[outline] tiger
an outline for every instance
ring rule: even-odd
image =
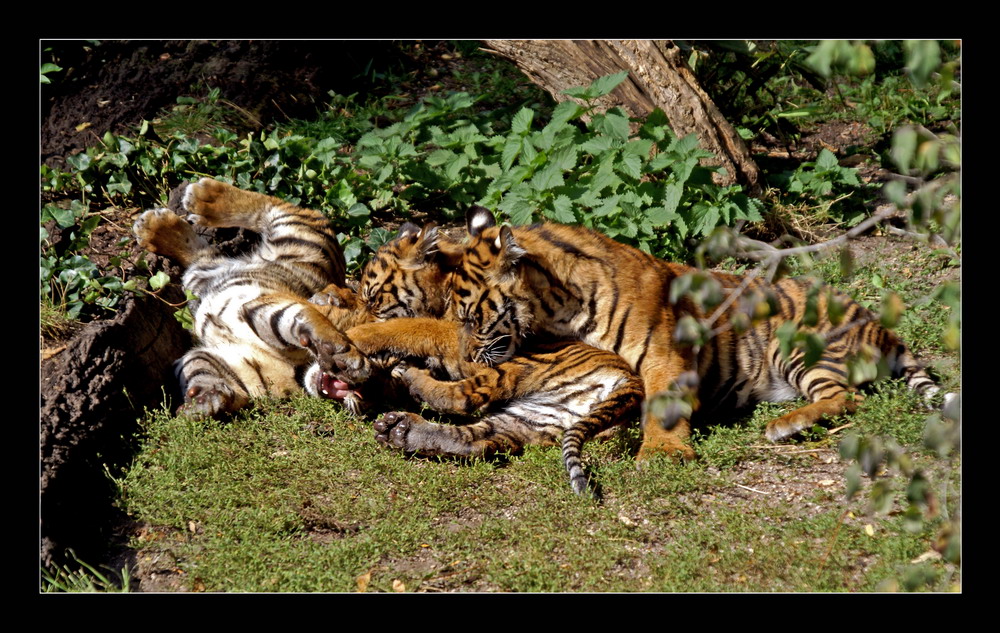
[[[520,451],[525,445],[561,445],[562,460],[576,495],[594,494],[582,465],[582,444],[617,425],[637,419],[643,396],[641,380],[619,356],[575,341],[539,340],[525,346],[509,359],[491,366],[466,360],[461,356],[463,330],[457,322],[445,318],[452,300],[451,280],[463,251],[432,224],[422,229],[406,222],[395,239],[379,248],[361,275],[356,309],[369,321],[347,330],[344,335],[363,352],[372,356],[372,365],[390,365],[392,378],[404,384],[413,398],[442,413],[476,417],[464,425],[435,423],[408,411],[389,411],[375,420],[376,441],[390,448],[422,456],[481,457]],[[323,395],[330,395],[332,380],[321,377]],[[344,307],[351,302],[335,297],[328,303]],[[362,373],[369,378],[378,374],[370,368]],[[364,380],[349,385],[363,389]]]
[[[193,331],[198,343],[174,364],[185,400],[179,410],[195,417],[222,417],[245,407],[252,398],[266,395],[285,396],[303,389],[317,396],[318,375],[337,375],[340,370],[332,360],[353,367],[352,375],[363,374],[368,362],[347,343],[341,330],[353,324],[351,310],[342,310],[340,329],[309,299],[317,293],[344,286],[346,264],[337,237],[327,218],[320,212],[299,207],[270,196],[241,189],[210,178],[182,185],[179,204],[187,219],[165,207],[143,211],[132,227],[141,248],[170,258],[183,267],[182,287],[197,297],[188,304],[193,320]],[[240,227],[259,233],[262,241],[251,252],[240,257],[227,257],[196,232],[192,223],[205,227]]]
[[[698,349],[678,343],[673,336],[683,315],[704,319],[705,311],[684,295],[671,302],[671,286],[676,280],[695,271],[693,267],[662,260],[585,227],[552,223],[499,228],[491,211],[473,206],[465,218],[470,240],[452,280],[454,301],[450,315],[463,326],[462,355],[471,361],[499,367],[540,334],[572,339],[619,356],[641,377],[646,398],[642,423],[643,439],[636,458],[643,461],[663,452],[688,461],[696,456],[689,444],[691,415],[704,403],[735,408],[762,401],[782,401],[804,396],[810,403],[766,423],[766,438],[775,443],[811,427],[820,419],[854,411],[862,396],[848,383],[847,358],[863,351],[879,353],[895,375],[904,377],[909,387],[929,398],[940,389],[895,334],[881,326],[875,314],[836,291],[818,293],[817,322],[809,328],[802,325],[808,302],[810,281],[788,278],[772,283],[719,272],[710,273],[725,293],[758,292],[773,297],[778,309],[772,316],[751,322],[747,328],[726,327]],[[775,332],[788,321],[826,337],[826,348],[818,362],[806,366],[803,350],[795,348],[785,357]],[[662,393],[686,393],[689,406],[655,411],[648,399]],[[834,296],[847,310],[839,327],[829,321],[826,306],[827,296]],[[724,322],[738,321],[739,303],[735,301],[720,315]]]

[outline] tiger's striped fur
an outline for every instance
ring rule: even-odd
[[[331,363],[335,352],[340,362],[360,370],[364,359],[352,351],[342,333],[307,299],[331,284],[344,285],[345,263],[336,236],[327,219],[320,213],[207,178],[186,186],[181,204],[193,222],[206,227],[242,227],[261,234],[261,242],[249,255],[228,258],[196,233],[191,223],[172,211],[162,208],[145,211],[132,228],[142,248],[174,259],[185,268],[181,284],[198,298],[189,305],[198,345],[182,357],[175,366],[185,397],[184,411],[195,415],[220,416],[243,407],[253,396],[286,395],[317,383],[315,372],[322,368],[332,375],[340,370]],[[318,360],[312,372],[305,371]]]
[[[786,360],[774,332],[783,322],[801,322],[806,309],[807,282],[786,278],[771,285],[753,279],[744,292],[770,292],[777,299],[778,313],[738,333],[737,328],[725,329],[697,351],[674,342],[677,321],[687,313],[699,319],[707,316],[691,299],[681,298],[675,305],[669,300],[672,281],[695,269],[660,260],[584,227],[553,224],[498,228],[490,211],[474,207],[466,220],[473,240],[465,253],[463,268],[455,275],[455,316],[469,331],[464,352],[467,358],[486,363],[502,362],[540,333],[575,339],[621,356],[642,377],[647,397],[667,391],[681,376],[697,376],[697,400],[709,406],[739,406],[763,400],[777,401],[804,395],[811,403],[768,423],[766,434],[773,442],[793,435],[825,417],[854,410],[857,402],[847,381],[847,357],[865,350],[885,358],[896,375],[904,375],[910,388],[929,396],[938,389],[896,335],[881,326],[873,314],[847,297],[838,296],[847,308],[842,327],[835,326],[828,320],[823,292],[817,310],[819,321],[811,328],[803,328],[827,336],[827,348],[818,362],[807,368],[801,350],[794,350]],[[695,454],[686,443],[691,429],[688,418],[651,420],[647,409],[640,460],[660,451],[690,458]],[[736,275],[713,273],[725,293],[735,292],[744,280]],[[735,301],[721,317],[727,323],[740,308]]]
[[[401,358],[432,359],[434,371],[400,362],[391,374],[406,385],[413,396],[440,412],[464,415],[482,415],[464,425],[435,424],[414,413],[388,412],[375,422],[378,441],[408,453],[465,457],[517,451],[527,444],[558,445],[561,441],[563,460],[574,491],[582,495],[588,488],[581,458],[582,443],[607,429],[635,418],[643,396],[640,379],[618,356],[575,341],[532,342],[503,363],[490,366],[464,361],[461,354],[463,329],[453,321],[443,319],[452,297],[451,281],[461,248],[432,227],[422,230],[407,224],[396,239],[381,248],[362,275],[359,301],[373,322],[354,327],[345,333],[358,348],[391,364]],[[448,380],[434,378],[443,374]]]

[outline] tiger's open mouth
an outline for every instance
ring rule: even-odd
[[[342,399],[349,396],[360,398],[360,394],[355,390],[356,386],[348,384],[341,379],[325,372],[320,371],[316,373],[315,382],[314,380],[316,393],[319,397],[327,399]]]
[[[316,385],[317,393],[324,398],[333,398],[333,395],[336,390],[334,384],[336,380],[334,377],[324,372],[317,372]]]

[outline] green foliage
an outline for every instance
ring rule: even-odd
[[[40,293],[42,304],[58,308],[70,320],[78,319],[85,308],[89,306],[109,311],[116,307],[123,291],[129,289],[130,283],[117,276],[103,274],[94,263],[78,253],[87,245],[90,234],[98,224],[101,217],[88,213],[86,205],[73,200],[67,209],[50,204],[43,208],[40,216],[42,225],[52,220],[57,227],[68,234],[67,245],[57,250],[50,242],[50,236],[44,225],[40,227]]]
[[[840,204],[844,198],[850,198],[857,192],[857,198],[864,198],[864,186],[858,178],[857,170],[850,167],[841,167],[836,157],[830,150],[823,148],[814,161],[804,161],[793,171],[788,171],[772,176],[769,181],[783,193],[787,204],[803,201],[823,209],[824,219],[831,219],[850,228],[865,218],[866,212],[857,199],[853,205]]]
[[[55,63],[48,62],[41,65],[40,70],[40,83],[45,84],[51,83],[51,80],[46,75],[50,73],[62,71],[63,69]]]
[[[70,563],[48,567],[43,567],[41,571],[41,590],[46,593],[65,592],[129,592],[131,588],[131,577],[128,567],[124,567],[117,573],[113,572],[109,573],[103,572],[91,565],[78,559],[73,551],[69,550]]]

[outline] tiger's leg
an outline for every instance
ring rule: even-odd
[[[644,412],[642,424],[643,438],[636,460],[643,461],[659,454],[665,454],[679,457],[685,460],[693,460],[696,454],[686,443],[691,431],[689,417],[672,415],[660,416],[654,415],[648,406]],[[688,365],[679,354],[674,353],[663,357],[652,356],[645,361],[641,370],[647,401],[658,394],[670,391],[675,385],[676,380],[687,373]]]
[[[519,374],[514,366],[515,371],[502,373],[503,381],[497,369],[486,367],[474,375],[461,380],[451,381],[439,380],[433,377],[430,371],[400,362],[392,369],[392,376],[406,385],[413,397],[419,401],[442,413],[465,415],[472,414],[493,402],[507,400],[512,397],[514,391],[506,386],[512,381],[517,381]],[[511,364],[501,365],[505,369]]]
[[[324,289],[310,297],[309,302],[317,306],[318,310],[340,331],[345,331],[357,325],[370,321],[371,317],[359,304],[355,290],[335,284],[330,284]]]
[[[390,412],[384,414],[375,421],[376,440],[387,447],[398,449],[406,453],[424,456],[473,457],[487,457],[498,453],[519,451],[524,444],[517,434],[502,428],[502,420],[497,416],[491,416],[467,425],[448,425],[431,422],[414,413],[404,412]]]
[[[781,377],[774,380],[784,380],[793,390],[809,399],[811,403],[768,422],[765,434],[770,441],[778,441],[796,434],[811,427],[819,421],[845,413],[853,413],[863,396],[851,390],[847,382],[843,362],[843,348],[832,345],[828,346],[822,357],[809,367],[804,365],[804,353],[796,348],[786,359],[781,353],[779,343],[775,340],[768,346],[768,356],[771,360],[772,374]]]
[[[185,354],[176,364],[176,370],[185,398],[185,403],[178,412],[195,417],[217,417],[237,410],[246,405],[249,400],[248,391],[224,359],[204,348],[197,348]]]
[[[336,234],[328,219],[319,211],[293,206],[271,196],[241,189],[210,178],[202,178],[198,182],[189,184],[184,191],[181,204],[189,214],[189,219],[202,226],[211,227],[240,227],[259,233],[263,239],[258,251],[265,260],[286,262],[308,270],[316,277],[311,291],[316,292],[331,282],[344,286],[346,265]]]
[[[395,318],[384,322],[366,323],[351,328],[344,334],[356,349],[348,349],[348,355],[358,351],[370,357],[389,356],[401,359],[409,357],[441,360],[447,373],[452,376],[464,376],[472,373],[480,366],[463,361],[459,352],[459,324],[439,319],[423,318]],[[335,353],[331,361],[339,366],[344,365],[347,382],[363,382],[367,377],[350,374],[351,358],[342,359]]]
[[[845,390],[823,397],[809,404],[768,422],[765,434],[768,440],[776,442],[794,435],[811,427],[822,419],[828,419],[842,414],[854,412],[862,399],[862,394]]]
[[[371,366],[368,360],[343,333],[336,329],[315,305],[295,295],[283,294],[272,294],[260,297],[245,304],[241,309],[241,317],[261,341],[272,348],[291,352],[303,348],[309,350],[322,371],[327,374],[339,377],[349,376],[362,382],[368,378],[371,372]]]

